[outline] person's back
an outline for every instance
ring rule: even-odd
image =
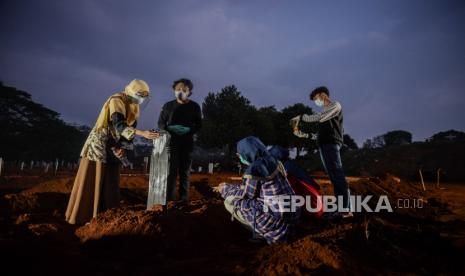
[[[288,175],[290,175],[312,186],[319,191],[320,187],[319,184],[301,167],[297,164],[289,159],[289,150],[279,146],[274,146],[268,151],[271,155],[282,162]]]

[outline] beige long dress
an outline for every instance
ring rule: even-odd
[[[80,165],[76,176],[65,215],[66,221],[72,224],[83,224],[89,221],[99,213],[111,208],[119,206],[120,163],[116,160],[108,146],[113,146],[114,142],[119,141],[122,136],[128,141],[132,141],[135,133],[134,125],[139,115],[139,106],[133,103],[129,96],[139,91],[148,91],[148,86],[144,83],[131,86],[132,81],[123,92],[112,95],[105,103],[95,126],[90,133],[82,149]],[[116,112],[124,115],[124,127],[116,127],[111,120],[111,115]]]
[[[79,167],[74,183],[66,212],[66,220],[71,224],[82,224],[88,222],[99,213],[108,209],[119,206],[119,192],[120,164],[107,164],[100,162],[92,161],[86,158],[82,158]]]

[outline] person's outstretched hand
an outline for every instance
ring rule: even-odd
[[[224,183],[221,183],[217,186],[212,188],[213,191],[219,193],[221,193],[222,190],[226,184],[227,183],[222,182]]]
[[[160,137],[160,134],[157,132],[146,130],[145,131],[141,131],[139,132],[140,136],[141,136],[147,139],[151,140],[156,139]]]
[[[113,147],[110,149],[112,149],[114,154],[118,159],[122,159],[123,158],[125,154],[124,150],[120,148]]]

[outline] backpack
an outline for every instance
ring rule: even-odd
[[[317,190],[310,184],[302,180],[297,178],[292,175],[288,175],[287,178],[289,183],[296,194],[302,196],[306,197],[310,197],[311,202],[311,206],[313,210],[318,207],[319,207],[317,211],[309,212],[305,206],[306,205],[302,206],[302,213],[301,218],[320,218],[323,214],[323,202],[322,197],[318,190]]]

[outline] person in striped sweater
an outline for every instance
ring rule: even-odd
[[[350,193],[348,184],[346,180],[341,160],[340,151],[343,144],[343,136],[344,132],[343,125],[343,115],[341,103],[330,99],[330,94],[329,89],[323,86],[315,89],[310,94],[310,99],[319,107],[323,108],[323,112],[312,114],[303,114],[291,119],[291,124],[294,125],[301,121],[307,123],[314,123],[318,124],[318,132],[316,138],[319,149],[321,159],[324,167],[334,187],[334,192],[338,199],[342,199],[342,205],[343,209],[330,214],[326,217],[336,219],[353,217],[350,207]],[[310,135],[295,128],[293,133],[297,136],[303,138],[310,138]]]

